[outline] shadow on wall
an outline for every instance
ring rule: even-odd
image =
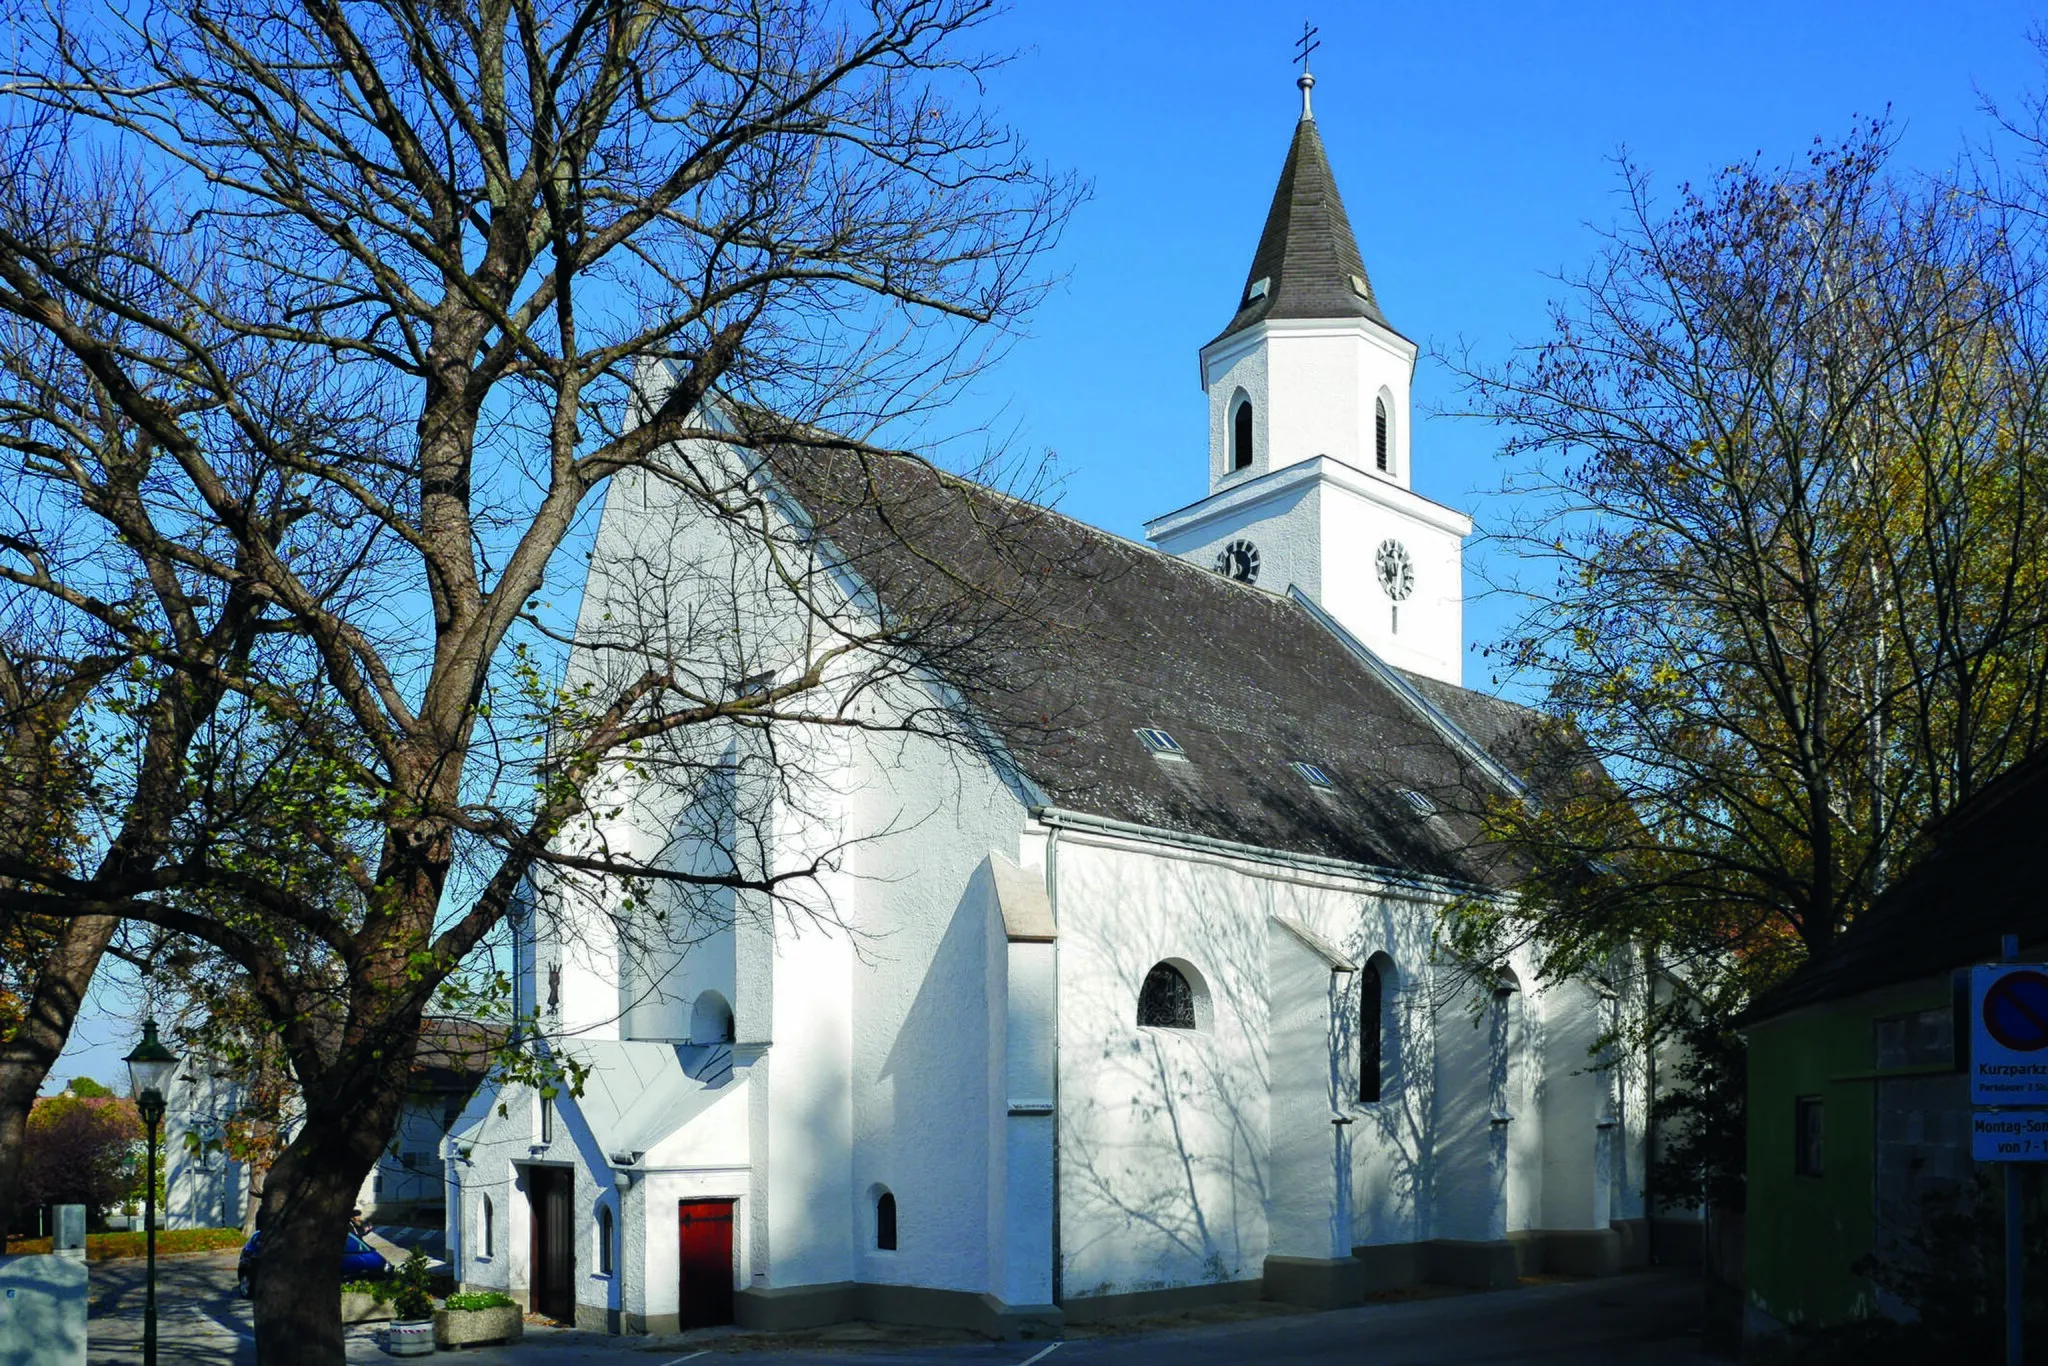
[[[1357,1114],[1359,1121],[1348,1129],[1338,1162],[1339,1181],[1351,1181],[1351,1227],[1347,1235],[1352,1246],[1406,1243],[1431,1237],[1427,1214],[1433,1198],[1436,1108],[1432,1102],[1433,1022],[1420,943],[1401,944],[1392,907],[1383,901],[1372,907],[1354,942],[1346,946],[1354,959],[1377,973],[1377,1001],[1373,1001],[1368,971],[1358,972],[1340,998],[1333,1016],[1332,1089],[1337,1112]],[[1377,1039],[1368,1035],[1366,1010],[1376,1005]],[[1377,1042],[1377,1086],[1366,1085]]]
[[[1140,883],[1091,885],[1088,894],[1105,906],[1128,905],[1134,913],[1073,916],[1063,928],[1063,959],[1090,964],[1086,972],[1062,972],[1062,1019],[1103,1025],[1099,1038],[1067,1036],[1062,1045],[1061,1157],[1063,1289],[1073,1297],[1241,1279],[1260,1274],[1265,1247],[1264,1212],[1268,1196],[1268,1060],[1265,1052],[1267,908],[1233,906],[1227,915],[1204,911],[1214,900],[1189,863],[1118,861],[1103,866],[1145,870]],[[1139,1026],[1140,989],[1156,964],[1172,960],[1188,974],[1198,1002],[1195,1029]],[[1176,909],[1147,917],[1141,907]]]

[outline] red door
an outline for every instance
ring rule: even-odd
[[[683,1329],[726,1324],[733,1322],[734,1269],[733,1256],[733,1224],[734,1202],[728,1201],[684,1201],[679,1203],[680,1325]]]

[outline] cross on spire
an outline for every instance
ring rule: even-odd
[[[1295,41],[1294,45],[1300,50],[1298,56],[1293,60],[1302,64],[1304,76],[1309,74],[1309,61],[1311,53],[1321,45],[1316,36],[1320,30],[1305,19],[1302,37]]]
[[[1305,19],[1302,36],[1294,43],[1299,55],[1294,59],[1302,65],[1302,73],[1296,82],[1302,93],[1303,104],[1301,117],[1305,120],[1313,120],[1309,95],[1316,80],[1310,70],[1310,55],[1321,45],[1316,36],[1320,30]]]

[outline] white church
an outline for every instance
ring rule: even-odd
[[[723,638],[729,657],[698,661],[705,685],[766,695],[807,668],[859,682],[837,712],[876,724],[818,727],[791,781],[751,783],[763,736],[739,727],[681,781],[655,781],[653,757],[620,769],[587,838],[681,870],[815,865],[816,915],[791,915],[756,892],[685,883],[697,913],[664,912],[665,885],[614,896],[542,885],[520,919],[520,999],[580,1088],[486,1082],[444,1140],[448,1257],[465,1288],[499,1288],[556,1319],[627,1334],[719,1323],[785,1328],[854,1319],[967,1327],[995,1336],[1050,1336],[1064,1323],[1258,1297],[1330,1307],[1420,1279],[1495,1286],[1540,1271],[1603,1275],[1644,1257],[1647,1076],[1641,1059],[1595,1055],[1603,1033],[1639,1004],[1634,976],[1543,984],[1521,960],[1474,975],[1434,950],[1446,906],[1513,894],[1512,875],[1479,846],[1473,810],[1483,800],[1530,800],[1526,713],[1462,686],[1461,556],[1469,518],[1416,494],[1409,389],[1418,351],[1382,314],[1336,188],[1302,78],[1303,109],[1234,316],[1199,352],[1209,415],[1208,496],[1149,522],[1144,547],[954,478],[894,474],[836,506],[821,484],[712,441],[678,459],[747,490],[767,537],[704,518],[659,478],[621,477],[606,496],[578,631],[589,643],[634,614],[683,643]],[[982,693],[820,648],[818,611],[882,620],[976,550],[1009,517],[1053,559],[1088,563],[1094,587],[1043,609],[1042,642],[1006,690]],[[570,677],[633,667],[587,643]],[[878,506],[916,556],[873,535]],[[891,727],[910,711],[951,725]]]

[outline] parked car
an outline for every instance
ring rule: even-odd
[[[389,1273],[390,1265],[384,1255],[352,1231],[347,1237],[341,1261],[341,1276],[343,1281],[381,1278]],[[239,1256],[237,1293],[246,1297],[251,1293],[255,1276],[260,1268],[263,1233],[259,1230],[245,1245]]]

